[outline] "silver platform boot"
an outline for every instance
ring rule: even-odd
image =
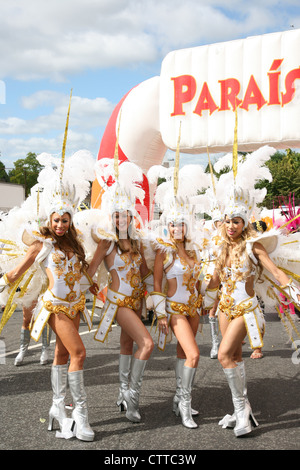
[[[232,415],[226,414],[222,420],[220,420],[218,424],[222,426],[222,428],[234,428],[236,421],[235,412],[234,414],[234,411]],[[239,367],[241,376],[243,383],[243,394],[244,398],[248,401],[247,390],[247,385],[244,360],[240,362],[237,362],[237,366]],[[252,417],[254,424],[256,427],[259,425],[252,412]]]
[[[42,349],[40,359],[40,363],[41,365],[45,365],[48,363],[49,357],[48,352],[50,344],[51,334],[52,330],[46,325],[43,330],[42,335]]]
[[[237,437],[250,433],[252,431],[251,420],[254,426],[258,424],[254,419],[249,401],[245,398],[244,393],[244,380],[241,374],[240,367],[236,367],[231,369],[223,369],[229,385],[231,391],[234,408],[234,413],[236,421],[234,429],[234,432]]]
[[[61,431],[63,420],[67,417],[65,409],[65,400],[67,384],[68,364],[63,365],[53,365],[51,369],[51,382],[53,393],[53,400],[52,405],[49,412],[49,422],[48,429],[49,431],[53,430],[53,426],[54,418],[58,423]]]
[[[181,394],[182,369],[186,360],[186,359],[177,358],[176,361],[175,369],[176,385],[176,389],[175,394],[173,400],[173,412],[177,415],[175,416],[179,416],[179,412],[178,405],[180,400]],[[192,414],[192,416],[196,416],[200,413],[192,408],[191,410]]]
[[[210,331],[211,331],[212,347],[210,353],[210,358],[215,360],[218,356],[219,341],[218,336],[218,318],[216,317],[209,317]]]
[[[132,357],[131,355],[126,355],[120,354],[119,357],[119,383],[120,381],[119,390],[119,395],[117,401],[117,405],[120,409],[121,412],[127,410],[127,404],[124,398],[123,399],[123,394],[129,387],[129,383],[130,369]]]
[[[14,364],[16,366],[20,366],[23,362],[25,356],[27,352],[31,337],[30,336],[30,330],[28,329],[23,329],[22,327],[21,331],[20,342],[20,350],[18,354],[15,359]]]
[[[141,418],[139,410],[139,400],[141,387],[143,379],[144,371],[148,360],[142,360],[133,358],[132,362],[131,375],[130,388],[123,393],[123,398],[125,399],[127,406],[126,416],[130,421],[135,422],[140,422]]]
[[[182,370],[181,393],[181,398],[178,405],[179,412],[182,420],[183,425],[188,428],[197,428],[198,426],[194,421],[192,417],[191,404],[191,396],[192,386],[196,372],[196,368],[192,368],[183,366]]]
[[[72,417],[74,422],[73,430],[77,439],[85,441],[93,441],[94,437],[94,432],[88,423],[88,419],[87,398],[84,386],[83,374],[83,370],[68,372],[68,376],[69,386],[73,399],[74,403],[74,409],[72,413]]]

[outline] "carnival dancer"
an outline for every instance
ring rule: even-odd
[[[23,230],[22,241],[27,246],[25,258],[17,264],[15,258],[6,260],[7,266],[10,262],[14,266],[0,280],[2,290],[8,291],[7,309],[17,288],[21,287],[16,302],[21,302],[24,295],[37,297],[38,292],[41,292],[34,311],[34,320],[31,331],[31,337],[37,342],[48,323],[56,335],[56,342],[54,359],[51,371],[51,380],[53,392],[53,401],[49,413],[49,430],[53,429],[54,420],[58,421],[61,432],[58,436],[68,438],[75,436],[80,440],[91,441],[95,438],[88,421],[87,398],[84,385],[83,368],[86,353],[84,345],[78,332],[81,314],[91,329],[91,319],[85,305],[85,290],[93,286],[93,282],[86,272],[88,265],[85,259],[85,252],[73,224],[73,216],[78,206],[86,195],[89,188],[89,182],[85,181],[85,170],[77,171],[77,179],[74,180],[75,163],[76,159],[73,160],[72,171],[64,173],[64,151],[67,131],[66,127],[61,165],[57,167],[48,167],[42,172],[48,184],[43,184],[43,205],[48,221],[45,227],[34,227],[34,223]],[[67,417],[64,402],[68,382],[73,399],[74,407],[71,420]],[[82,152],[79,157],[81,167],[88,168],[89,152]],[[39,281],[39,290],[33,291],[30,283]],[[44,293],[42,288],[46,278],[48,285]],[[8,317],[3,315],[1,328]],[[5,260],[1,260],[1,266],[5,266]],[[76,180],[77,192],[73,184]]]
[[[211,177],[211,184],[204,194],[199,197],[206,213],[212,218],[206,225],[210,224],[210,235],[208,239],[206,250],[209,251],[209,261],[206,271],[205,282],[208,283],[214,271],[214,262],[218,254],[220,244],[222,240],[219,230],[224,220],[224,198],[227,176],[217,178],[217,174],[223,172],[226,167],[230,167],[232,163],[232,153],[229,153],[222,157],[212,166],[208,152],[208,158]],[[254,153],[251,157],[251,161],[256,167],[259,170],[257,174],[251,171],[252,178],[258,179],[258,176],[272,182],[272,177],[270,172],[267,168],[262,166],[275,150],[270,147],[265,146]],[[219,337],[218,338],[219,327],[217,313],[218,297],[213,306],[209,311],[209,320],[212,343],[212,347],[210,353],[210,357],[214,359],[218,357]],[[244,162],[239,168],[240,177],[243,173],[249,177],[247,182],[252,181],[249,175],[249,159],[247,162],[243,156]],[[262,201],[265,195],[265,191],[256,191],[256,198],[259,199],[258,202]]]
[[[87,273],[93,277],[97,271],[103,269],[103,264],[109,274],[109,280],[105,303],[102,309],[101,319],[95,335],[95,340],[104,342],[114,321],[121,327],[120,338],[119,371],[119,395],[117,401],[120,411],[126,411],[126,418],[133,422],[141,422],[141,416],[139,406],[139,402],[143,378],[147,362],[153,350],[153,339],[141,319],[142,311],[145,300],[145,283],[151,283],[153,276],[148,267],[143,253],[142,232],[136,228],[137,222],[141,227],[143,223],[136,209],[136,203],[144,201],[144,192],[140,187],[143,177],[142,170],[136,165],[130,162],[119,163],[117,150],[113,159],[103,158],[96,163],[96,176],[101,185],[105,187],[99,212],[101,216],[101,223],[92,227],[92,236],[97,245]],[[135,342],[138,349],[132,354]]]
[[[2,247],[1,254],[6,254],[12,250],[13,243],[18,244],[21,237],[21,231],[25,224],[34,222],[40,225],[45,216],[42,210],[40,202],[40,196],[42,188],[38,183],[32,187],[29,195],[21,206],[17,206],[13,208],[6,214],[2,214],[0,225],[0,233],[2,237]],[[14,364],[18,366],[22,365],[25,357],[27,353],[30,342],[30,329],[33,311],[36,304],[36,299],[32,302],[30,298],[29,302],[24,295],[21,306],[23,317],[20,336],[20,349],[18,355],[16,356]],[[43,330],[42,337],[42,348],[40,358],[40,364],[47,365],[49,358],[48,354],[51,336],[51,330],[49,326]],[[34,287],[38,290],[38,285]],[[7,242],[9,238],[9,244]]]
[[[212,346],[210,352],[210,359],[217,359],[218,355],[218,350],[220,342],[219,339],[219,324],[217,314],[217,310],[218,300],[217,298],[213,305],[209,311],[208,318],[210,329],[211,338]],[[214,266],[214,261],[216,258],[216,254],[219,245],[221,241],[220,232],[223,222],[221,214],[216,216],[216,219],[212,218],[213,226],[213,231],[211,235],[210,242],[211,250],[210,252],[209,263],[207,263],[209,267],[206,273],[206,282],[209,282],[209,270],[213,272]]]
[[[252,227],[256,232],[262,233],[267,230],[267,224],[262,220],[257,220],[251,223]],[[262,348],[255,348],[252,352],[250,356],[251,359],[259,359],[263,358]],[[264,303],[258,296],[258,300],[263,313],[265,313],[264,310]]]
[[[151,168],[148,173],[149,182],[156,182],[158,177],[166,178],[166,182],[159,185],[156,192],[155,201],[159,206],[162,212],[158,225],[153,231],[151,238],[153,248],[156,252],[154,267],[154,290],[151,294],[159,330],[158,348],[164,351],[170,327],[177,340],[177,353],[175,369],[176,385],[176,391],[173,400],[173,410],[177,416],[181,416],[182,424],[188,428],[197,428],[198,426],[192,417],[200,414],[191,408],[191,399],[192,389],[199,360],[200,353],[196,338],[201,310],[202,298],[200,291],[202,262],[201,257],[200,234],[196,231],[195,216],[195,206],[192,201],[192,196],[208,184],[208,178],[200,165],[187,165],[178,171],[180,155],[176,155],[175,168],[167,169],[157,166]]]
[[[27,353],[31,338],[30,333],[30,325],[33,317],[33,313],[36,303],[35,301],[31,306],[22,308],[22,312],[23,318],[20,337],[20,349],[18,354],[15,359],[14,364],[15,366],[19,366],[23,364],[24,359]],[[40,364],[44,365],[48,364],[49,358],[49,349],[52,331],[48,325],[43,329],[42,336],[42,348],[40,358]]]
[[[221,329],[222,339],[219,349],[218,358],[226,377],[231,391],[235,414],[226,416],[218,423],[224,427],[234,427],[234,432],[237,437],[252,432],[251,423],[257,427],[257,422],[253,415],[247,394],[245,367],[242,358],[242,342],[247,333],[252,349],[262,347],[265,322],[256,294],[266,298],[266,294],[259,294],[257,287],[259,277],[263,275],[264,289],[277,287],[276,283],[269,278],[270,274],[280,285],[278,289],[285,292],[288,298],[292,298],[294,302],[299,303],[300,295],[299,289],[283,271],[276,266],[275,261],[284,255],[284,248],[280,241],[280,234],[276,230],[264,233],[260,236],[252,229],[249,219],[255,208],[255,197],[254,181],[250,181],[244,182],[242,173],[237,177],[238,173],[234,172],[226,177],[227,187],[231,180],[231,188],[225,209],[225,222],[221,230],[222,240],[219,254],[215,264],[215,271],[209,286],[212,290],[222,284],[222,291],[218,306],[218,315]],[[254,178],[258,177],[258,172]]]
[[[204,230],[205,235],[202,248],[202,256],[206,261],[203,268],[204,279],[202,284],[203,288],[209,284],[212,275],[214,271],[214,263],[217,256],[221,240],[220,231],[224,218],[224,213],[223,188],[218,186],[218,181],[214,174],[213,167],[211,163],[209,154],[208,152],[208,157],[211,179],[210,185],[203,194],[197,197],[198,202],[201,204],[203,212],[209,216],[211,220],[205,221]],[[217,310],[218,299],[217,298],[209,310],[208,317],[212,345],[210,352],[210,359],[216,359],[218,355],[219,339],[219,329],[218,318],[216,314]]]
[[[288,199],[282,196],[279,199],[280,205],[282,209],[281,213],[284,217],[284,219],[274,220],[275,218],[273,215],[273,223],[288,235],[292,235],[297,237],[297,232],[300,232],[300,208],[297,209],[295,202],[295,195],[290,193]],[[277,307],[278,314],[285,329],[288,335],[288,343],[294,344],[293,336],[295,333],[299,336],[296,323],[298,322],[300,311],[295,307],[293,303],[289,303],[283,294],[280,293],[281,304],[279,306],[279,310]],[[293,246],[293,241],[291,241],[291,246]]]

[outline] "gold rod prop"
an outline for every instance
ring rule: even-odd
[[[177,142],[177,146],[175,156],[174,176],[174,193],[175,197],[177,195],[178,187],[178,180],[179,168],[180,150],[181,131],[181,120],[180,122],[179,133]]]
[[[61,166],[60,175],[60,180],[62,180],[64,168],[65,158],[66,144],[68,131],[69,121],[70,110],[72,94],[72,90],[71,88],[68,111],[67,116],[65,130],[63,143],[62,152]]]

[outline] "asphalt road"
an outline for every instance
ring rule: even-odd
[[[98,450],[100,459],[106,464],[125,464],[134,468],[141,462],[141,455],[145,455],[142,464],[168,464],[197,463],[192,460],[188,462],[180,459],[196,457],[201,464],[201,450],[219,451],[224,450],[299,450],[300,434],[300,352],[295,351],[287,341],[287,334],[276,314],[266,314],[266,330],[263,360],[250,359],[251,352],[247,341],[243,348],[248,380],[248,396],[259,427],[254,429],[252,433],[237,439],[232,430],[219,427],[217,422],[233,409],[229,390],[224,374],[218,361],[210,359],[210,333],[208,324],[203,325],[202,332],[198,332],[197,337],[201,355],[193,391],[193,408],[199,410],[199,416],[195,419],[200,426],[196,429],[188,429],[182,426],[181,421],[172,411],[172,400],[175,387],[174,369],[176,349],[175,337],[167,346],[164,353],[155,348],[146,368],[140,401],[142,420],[138,425],[128,421],[124,413],[120,413],[116,405],[118,386],[119,326],[114,326],[107,341],[103,344],[93,340],[94,332],[89,333],[85,324],[81,324],[80,331],[87,350],[87,358],[85,364],[85,385],[88,397],[89,421],[95,432],[94,442],[82,442],[75,438],[68,440],[57,438],[55,431],[48,432],[48,412],[53,398],[50,382],[51,363],[43,366],[39,364],[41,345],[32,341],[23,365],[19,367],[14,366],[14,359],[19,349],[19,336],[22,320],[20,311],[16,311],[4,329],[0,338],[0,344],[3,354],[0,358],[0,411],[0,450]],[[53,334],[49,356],[53,357],[55,338]],[[70,405],[72,401],[68,390],[66,403]],[[98,318],[94,316],[94,331],[98,323]],[[146,321],[146,325],[150,330],[150,322]],[[296,323],[299,335],[300,323]],[[293,337],[300,341],[295,332]],[[157,339],[153,329],[152,336]],[[117,460],[126,457],[126,461]],[[133,456],[140,460],[135,462]]]

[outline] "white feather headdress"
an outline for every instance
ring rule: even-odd
[[[71,92],[63,145],[62,154],[62,158],[57,158],[45,153],[40,154],[37,159],[44,168],[40,173],[38,179],[39,185],[43,188],[42,197],[42,203],[48,218],[55,212],[61,215],[65,213],[69,213],[72,219],[79,205],[86,197],[90,189],[90,183],[95,179],[94,168],[94,160],[90,152],[85,150],[78,151],[65,161],[65,152],[68,128],[70,108],[72,92]]]
[[[118,149],[120,122],[119,118],[117,137],[115,147],[114,158],[103,158],[97,161],[95,167],[95,171],[96,177],[101,187],[104,191],[102,196],[100,210],[106,223],[104,229],[98,227],[97,234],[100,230],[104,237],[108,236],[111,237],[115,236],[115,228],[113,218],[114,213],[129,212],[132,216],[132,220],[129,228],[130,232],[130,237],[135,239],[139,237],[135,225],[135,219],[137,219],[141,227],[143,227],[143,221],[137,209],[138,204],[143,205],[145,193],[141,186],[144,176],[142,170],[135,164],[129,161],[119,162]]]
[[[256,190],[255,185],[259,180],[267,179],[270,183],[272,180],[272,176],[268,168],[264,165],[276,151],[273,147],[264,146],[250,154],[240,158],[235,176],[233,171],[226,174],[222,174],[219,179],[219,183],[223,188],[227,188],[227,195],[222,199],[226,201],[224,212],[231,217],[238,216],[243,218],[246,227],[251,216],[257,209],[257,205],[263,201],[267,191],[265,188]],[[222,161],[218,161],[214,168],[221,169]]]
[[[117,178],[115,177],[114,160],[109,158],[103,158],[97,161],[95,168],[96,177],[100,184],[104,190],[101,203],[101,210],[111,213],[129,211],[132,215],[137,216],[136,206],[137,200],[142,204],[144,199],[145,193],[140,185],[143,181],[143,171],[135,164],[127,161],[118,165],[118,174]]]
[[[147,176],[150,184],[157,183],[159,178],[166,179],[157,187],[154,199],[159,208],[162,213],[160,219],[158,230],[167,226],[170,222],[179,223],[185,223],[187,231],[186,235],[188,239],[193,238],[195,227],[195,213],[200,211],[198,198],[193,199],[198,193],[209,186],[209,177],[201,166],[196,164],[186,165],[179,170],[179,153],[180,133],[179,135],[175,159],[175,167],[169,168],[158,165],[152,166],[148,171]]]

